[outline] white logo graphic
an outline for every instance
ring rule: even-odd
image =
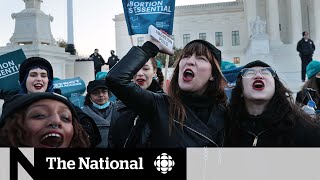
[[[171,156],[166,153],[162,153],[161,155],[157,156],[156,160],[154,161],[154,165],[158,171],[159,171],[163,174],[165,174],[170,171],[172,170],[172,168],[175,164],[175,163]]]

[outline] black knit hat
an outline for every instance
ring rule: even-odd
[[[194,40],[190,42],[185,46],[187,46],[193,43],[200,43],[206,46],[217,60],[220,66],[221,66],[221,60],[222,58],[221,51],[215,47],[215,46],[208,42],[204,40],[199,39],[195,39],[197,40]]]
[[[6,118],[8,117],[18,110],[26,108],[33,103],[40,100],[47,99],[51,99],[59,101],[65,104],[70,110],[73,116],[74,117],[78,117],[76,112],[73,106],[69,100],[65,97],[56,93],[48,92],[40,92],[42,93],[22,94],[18,94],[13,96],[4,102],[6,103],[3,104],[3,108],[0,120],[0,127],[2,127],[5,123]]]
[[[264,62],[259,60],[255,60],[255,61],[249,63],[242,68],[250,68],[259,66],[262,67],[270,67],[270,65],[268,65],[268,64]]]
[[[108,89],[107,85],[106,85],[104,80],[92,80],[94,81],[90,81],[87,87],[87,91],[90,95],[95,89],[100,88]]]
[[[37,67],[37,66],[46,68],[48,75],[49,80],[53,80],[53,69],[50,63],[46,59],[39,57],[31,57],[27,59],[20,65],[19,74],[19,80],[21,84],[22,82],[26,76],[33,67]]]

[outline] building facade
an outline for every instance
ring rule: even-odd
[[[308,31],[317,48],[320,47],[320,17],[320,11],[316,8],[320,8],[320,0],[237,0],[232,2],[215,3],[195,5],[179,6],[175,8],[174,24],[173,29],[173,36],[176,48],[181,48],[187,43],[195,39],[205,39],[213,44],[222,51],[222,58],[227,61],[234,62],[242,65],[256,59],[264,60],[276,67],[276,69],[284,81],[295,90],[299,90],[296,84],[296,78],[300,82],[300,59],[296,50],[296,44],[302,37],[302,31]],[[131,38],[134,45],[142,45],[146,38],[144,35],[135,35],[131,37],[128,34],[124,14],[115,15],[116,46],[117,54],[122,58],[131,47]],[[316,50],[315,57],[316,59],[320,58],[320,52]]]

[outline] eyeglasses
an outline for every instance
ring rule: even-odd
[[[264,77],[275,77],[276,75],[276,73],[274,69],[270,67],[264,67],[266,68],[257,69],[249,68],[245,68],[240,71],[242,77],[245,78],[251,78],[255,76],[259,71],[259,75],[260,74]]]

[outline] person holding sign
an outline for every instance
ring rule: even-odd
[[[144,43],[142,47],[132,47],[128,53],[110,70],[106,79],[106,83],[112,92],[125,104],[140,116],[148,120],[151,131],[150,147],[157,148],[175,148],[198,147],[217,147],[222,146],[224,135],[224,120],[227,114],[227,107],[226,109],[227,98],[224,89],[226,82],[220,70],[221,52],[207,41],[201,40],[196,40],[192,41],[185,46],[176,61],[176,66],[174,70],[168,92],[168,95],[148,91],[136,85],[132,80],[134,76],[144,65],[151,57],[155,57],[159,51],[169,54],[174,54],[163,47],[158,41],[152,39]]]
[[[6,101],[3,107],[3,112],[0,121],[0,141],[2,146],[9,147],[24,147],[47,148],[84,148],[89,147],[90,142],[88,136],[79,123],[77,113],[70,102],[64,97],[58,94],[50,92],[44,92],[42,93],[35,93],[24,95],[19,94],[12,96],[10,100]]]

